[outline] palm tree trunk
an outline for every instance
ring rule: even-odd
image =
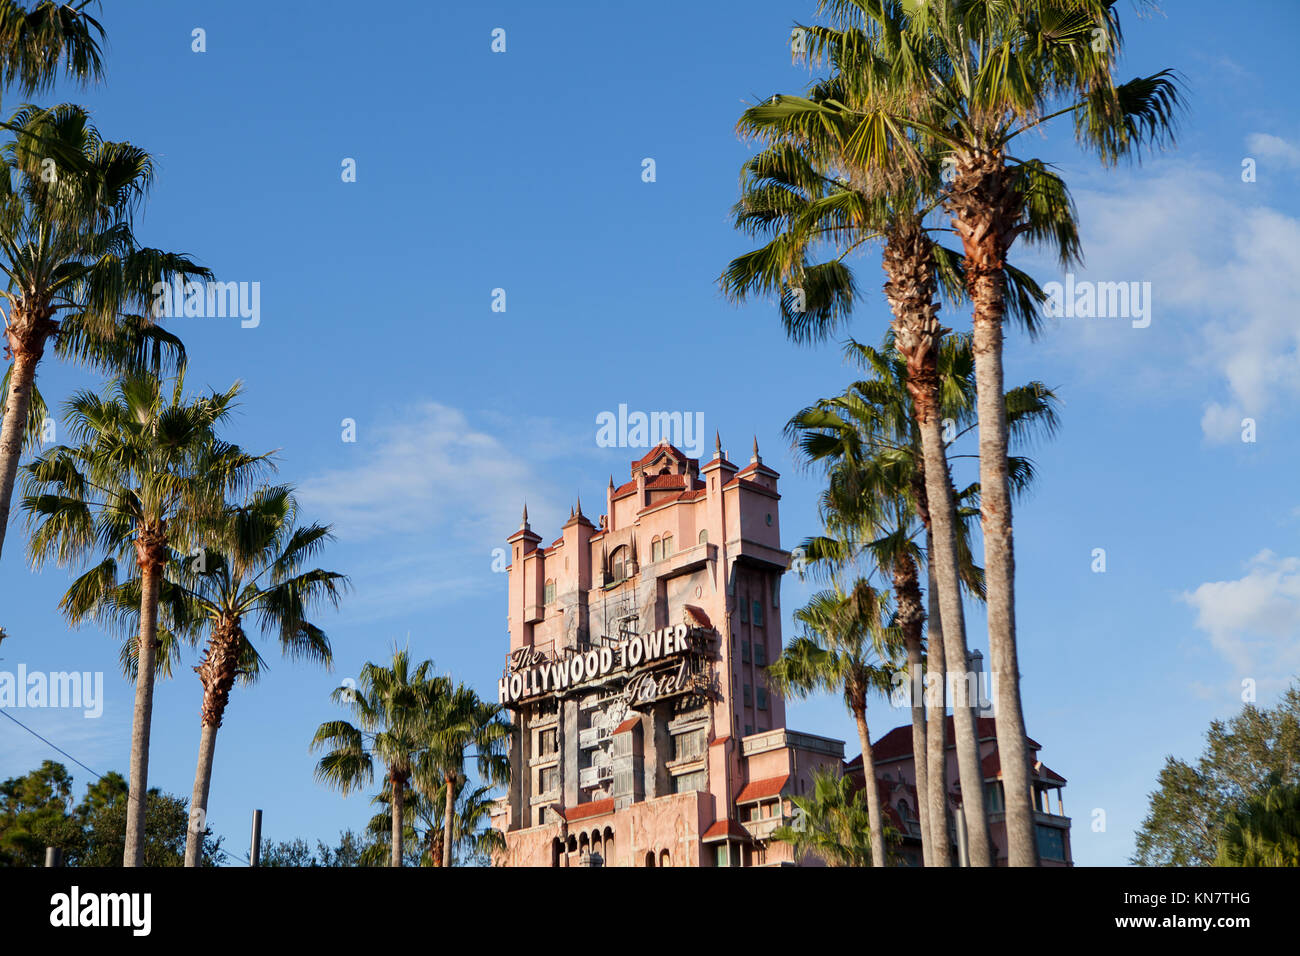
[[[973,348],[976,372],[982,525],[984,538],[990,654],[995,693],[995,724],[1005,795],[1009,866],[1038,866],[1036,834],[1031,801],[1030,757],[1026,737],[1019,684],[1014,605],[1014,554],[1011,501],[1008,477],[1008,444],[1002,360],[1003,277],[1001,271],[977,273],[970,282],[974,311]]]
[[[951,691],[958,767],[963,811],[969,836],[971,866],[988,866],[992,864],[975,719],[970,703],[968,681],[947,679],[950,674],[964,674],[967,657],[967,644],[957,562],[955,497],[950,483],[938,417],[932,414],[922,426],[922,440],[927,466],[927,490],[930,501],[934,543],[932,558],[937,578],[946,670],[945,677],[946,691]]]
[[[1009,865],[1037,866],[1037,850],[1031,802],[1029,757],[1020,698],[1014,612],[1014,557],[1011,504],[1007,470],[1008,445],[1002,360],[1006,254],[1016,236],[1023,198],[1017,191],[1014,172],[1005,165],[1005,156],[999,151],[957,156],[956,173],[943,203],[963,244],[967,288],[973,307],[973,348],[977,388],[982,525],[984,534],[988,621],[998,751],[1004,781]]]
[[[221,623],[214,626],[204,659],[196,669],[204,689],[201,717],[201,738],[191,803],[191,821],[186,840],[185,867],[196,867],[200,865],[203,836],[205,829],[216,738],[229,698],[229,694],[238,673],[238,657],[243,635],[238,621]]]
[[[885,848],[882,809],[864,706],[859,705],[854,707],[854,716],[862,749],[864,784],[867,795],[867,805],[871,837],[872,864],[876,867],[883,867],[887,865]]]
[[[932,546],[929,560],[937,572],[940,616],[947,669],[965,668],[967,649],[964,617],[958,572],[956,505],[941,431],[937,355],[944,330],[937,318],[936,289],[931,240],[918,223],[901,223],[888,238],[883,263],[888,280],[884,289],[894,317],[896,347],[907,363],[907,383],[922,444],[926,506],[929,514]],[[964,812],[970,837],[972,866],[991,866],[987,819],[984,808],[983,785],[975,723],[965,682],[955,682],[953,689],[954,724]]]
[[[390,775],[392,787],[391,826],[391,850],[390,867],[401,867],[403,863],[402,855],[403,851],[404,778],[398,773],[394,771]]]
[[[447,774],[445,783],[446,787],[446,794],[443,823],[443,857],[442,862],[444,866],[452,866],[453,823],[455,800],[455,784],[457,778],[455,774]]]
[[[30,407],[36,368],[41,352],[34,355],[27,350],[13,347],[15,336],[11,335],[9,340],[14,354],[13,366],[4,407],[3,425],[0,429],[0,554],[2,554],[16,478]]]
[[[944,646],[939,608],[938,590],[933,561],[928,559],[928,581],[927,596],[929,613],[927,646],[928,654],[927,677],[931,687],[926,699],[929,712],[927,723],[927,800],[929,805],[930,833],[933,843],[928,866],[951,867],[952,853],[948,827],[946,705],[945,685],[946,677]],[[932,537],[927,531],[927,554],[933,554]]]
[[[144,862],[148,764],[157,644],[157,609],[161,576],[167,550],[165,529],[140,529],[136,539],[137,562],[141,575],[141,595],[140,624],[136,642],[137,658],[137,676],[132,730],[127,813],[123,867],[140,867]]]
[[[904,554],[899,560],[894,571],[893,580],[896,597],[896,620],[902,632],[908,660],[909,690],[912,724],[913,763],[917,796],[916,804],[922,844],[923,860],[928,863],[931,851],[931,838],[928,826],[926,740],[926,721],[924,705],[921,636],[925,621],[925,613],[922,605],[917,566],[911,556]]]

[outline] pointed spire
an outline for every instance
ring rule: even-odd
[[[761,463],[761,459],[759,455],[759,450],[756,436],[755,434],[753,441],[753,446],[751,459],[751,463]]]
[[[609,479],[609,489],[613,491],[615,487],[614,480],[611,472]]]
[[[523,508],[520,530],[529,530],[528,514],[527,507],[525,501]]]
[[[582,516],[582,509],[581,505],[580,494],[576,496],[575,516]]]
[[[715,430],[715,458],[722,458],[722,450],[720,436],[720,432]]]

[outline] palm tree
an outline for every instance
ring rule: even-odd
[[[964,662],[968,648],[959,586],[961,538],[941,430],[942,399],[937,364],[946,330],[938,323],[936,295],[959,299],[964,277],[959,255],[934,242],[925,218],[940,204],[940,156],[926,153],[908,182],[881,184],[854,165],[854,144],[862,137],[878,134],[859,115],[843,106],[853,87],[843,67],[856,68],[855,60],[829,48],[836,73],[813,86],[807,97],[778,96],[745,112],[738,129],[768,144],[746,167],[742,179],[742,198],[734,210],[737,226],[752,235],[770,237],[766,246],[733,260],[721,280],[728,295],[739,300],[757,292],[778,293],[786,330],[795,340],[825,339],[849,317],[856,293],[854,275],[844,259],[868,242],[884,241],[885,295],[892,311],[894,342],[906,365],[906,385],[928,467],[919,471],[936,573],[945,659]],[[980,835],[986,828],[974,721],[967,711],[965,684],[958,685],[955,718],[959,765],[968,785],[981,789],[964,807],[972,823],[975,865],[992,862]],[[1034,281],[1008,263],[1003,266],[1013,316],[1032,327],[1042,293]],[[1042,202],[1034,208],[1065,235],[1074,235],[1068,204]],[[1050,170],[1035,168],[1035,188],[1049,196],[1064,188]],[[866,51],[854,50],[874,66],[889,62],[890,47],[880,42]],[[900,610],[915,619],[912,602]],[[828,261],[811,262],[823,252]]]
[[[374,760],[381,762],[392,794],[391,867],[403,866],[404,810],[407,789],[421,753],[428,748],[428,713],[440,697],[449,696],[452,690],[448,679],[430,675],[433,663],[425,659],[412,669],[408,649],[395,650],[390,666],[382,666],[369,662],[362,667],[357,687],[341,686],[332,693],[333,701],[350,706],[358,725],[340,719],[321,723],[311,743],[311,750],[328,749],[317,765],[315,778],[336,788],[345,796],[374,780]]]
[[[1042,188],[1043,163],[1010,154],[1012,142],[1055,118],[1072,115],[1077,140],[1109,166],[1171,141],[1180,98],[1176,78],[1168,70],[1120,84],[1114,78],[1122,37],[1114,0],[973,0],[961,3],[906,4],[892,0],[823,0],[833,25],[804,27],[809,59],[832,56],[844,81],[835,110],[847,110],[859,118],[861,133],[845,144],[845,160],[867,181],[900,184],[926,171],[933,150],[945,150],[949,178],[942,201],[962,245],[966,289],[973,304],[973,340],[976,357],[983,523],[991,658],[997,680],[996,724],[1005,777],[1009,863],[1036,866],[1037,854],[1015,632],[1011,492],[1006,464],[1008,437],[1003,405],[1002,323],[1009,310],[1005,266],[1010,248],[1018,237],[1055,247],[1064,268],[1078,261],[1078,237],[1058,225],[1074,217],[1035,217],[1045,204],[1070,209],[1068,192]],[[792,98],[771,106],[787,129],[814,129],[824,121],[822,105]]]
[[[815,593],[806,606],[795,612],[794,619],[804,625],[805,634],[792,640],[768,669],[769,679],[778,692],[802,697],[819,690],[840,691],[855,721],[860,739],[874,866],[886,866],[884,823],[866,715],[867,699],[874,692],[889,693],[895,671],[893,664],[896,635],[888,633],[881,619],[885,610],[885,598],[861,578],[847,594],[839,588]]]
[[[926,765],[928,731],[919,684],[926,610],[922,607],[917,563],[930,553],[925,467],[905,361],[896,349],[891,332],[881,351],[851,340],[845,352],[871,374],[835,398],[824,399],[798,413],[786,427],[806,460],[827,465],[828,485],[820,503],[827,534],[806,539],[800,546],[814,569],[825,564],[834,576],[848,569],[861,571],[858,561],[865,556],[893,581],[896,608],[894,624],[902,633],[912,680],[913,744],[918,792],[925,795],[920,815],[924,845],[930,811],[940,820],[946,819],[946,787],[939,773],[932,790]],[[970,457],[950,453],[951,445],[973,428],[974,378],[969,336],[945,338],[937,362],[942,416],[951,423],[954,432],[943,453],[946,474],[950,458]],[[1036,430],[1050,435],[1058,425],[1055,393],[1040,382],[1033,382],[1007,392],[1008,417],[1017,435],[1028,437]],[[966,592],[983,600],[983,577],[971,554],[972,521],[979,511],[979,484],[975,483],[953,494],[958,506],[958,571]],[[1025,489],[1034,478],[1031,460],[1014,456],[1009,465],[1017,491]],[[941,645],[931,644],[930,679],[941,689],[945,681],[933,655],[944,653]],[[942,697],[932,709],[938,726],[937,753],[945,752]],[[971,841],[981,840],[981,819],[971,813]],[[936,845],[947,843],[945,826],[930,837]],[[937,865],[946,865],[947,853],[926,854]],[[925,533],[927,551],[918,544]]]
[[[1283,784],[1280,774],[1275,771],[1270,775],[1261,791],[1251,796],[1240,810],[1227,812],[1219,838],[1215,866],[1248,867],[1300,867],[1300,786]]]
[[[188,545],[204,520],[220,510],[228,493],[240,491],[266,462],[216,438],[216,428],[230,416],[240,385],[186,402],[181,395],[183,383],[178,375],[171,398],[166,399],[161,381],[150,376],[136,375],[116,379],[103,397],[84,390],[67,402],[66,428],[77,445],[53,447],[25,467],[23,507],[30,527],[29,555],[36,568],[53,557],[61,566],[80,561],[97,551],[107,555],[60,604],[65,614],[74,625],[93,615],[120,628],[125,610],[118,602],[102,600],[115,589],[119,563],[133,559],[138,576],[139,609],[128,609],[140,622],[133,652],[136,682],[124,866],[141,866],[153,691],[158,647],[158,611],[164,568],[174,544]]]
[[[461,779],[455,789],[453,824],[453,865],[458,861],[472,860],[483,861],[490,860],[493,854],[505,848],[504,834],[488,824],[494,801],[491,796],[493,788],[487,785],[470,786],[467,779]],[[407,860],[420,865],[435,867],[444,866],[445,816],[445,783],[438,784],[426,797],[418,773],[413,779],[415,785],[408,793],[404,811],[406,840],[415,850],[414,854],[408,852]],[[387,786],[372,800],[383,808],[367,824],[367,834],[385,839],[391,831],[391,795]]]
[[[503,785],[509,783],[509,761],[506,748],[512,729],[500,705],[481,700],[473,689],[459,683],[450,693],[437,696],[428,715],[429,749],[421,755],[420,776],[426,783],[440,779],[444,805],[442,814],[443,826],[442,865],[452,865],[455,834],[455,801],[458,790],[466,780],[465,767],[471,750],[478,776],[490,785]]]
[[[37,367],[51,338],[56,357],[129,375],[149,368],[160,374],[165,359],[179,372],[185,357],[179,339],[153,325],[154,286],[178,277],[208,280],[212,274],[183,255],[139,246],[134,230],[134,216],[152,184],[154,169],[150,154],[128,143],[104,141],[83,108],[65,105],[46,111],[29,106],[14,116],[15,137],[3,150],[4,175],[0,175],[0,269],[9,281],[1,295],[8,307],[6,322],[6,357],[11,356],[0,436],[0,553],[3,545],[24,434],[33,424],[30,413]],[[50,155],[72,156],[76,166],[50,174]]]
[[[205,654],[196,670],[203,687],[200,748],[191,803],[192,824],[187,833],[186,866],[198,866],[207,809],[216,738],[236,677],[248,684],[258,679],[265,665],[244,631],[244,622],[252,617],[260,631],[277,635],[283,655],[329,666],[333,658],[326,633],[308,619],[314,607],[325,601],[335,607],[349,582],[343,574],[309,566],[332,536],[330,526],[297,524],[297,503],[288,485],[258,488],[243,505],[230,507],[204,531],[205,546],[175,557],[169,567],[175,602],[183,609],[183,623],[191,633],[208,632]]]
[[[88,11],[92,4],[97,7],[97,0],[71,0],[65,2],[42,0],[30,8],[9,0],[0,4],[0,88],[16,85],[25,96],[48,90],[61,74],[74,81],[84,83],[102,78],[102,59],[100,42],[104,37],[103,27]]]
[[[877,848],[882,844],[870,822],[868,808],[862,804],[862,791],[854,788],[850,778],[819,770],[815,772],[813,794],[805,797],[791,797],[794,805],[793,821],[774,829],[772,839],[789,844],[797,856],[808,854],[818,857],[829,867],[861,867],[877,865]],[[891,827],[885,827],[883,839],[894,845],[901,836]]]

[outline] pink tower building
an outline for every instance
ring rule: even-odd
[[[769,837],[790,811],[789,797],[810,792],[814,770],[843,768],[844,742],[786,729],[784,700],[766,682],[766,669],[782,649],[780,585],[791,555],[780,546],[778,474],[762,462],[757,445],[744,468],[727,460],[718,441],[712,459],[702,465],[664,441],[631,465],[630,480],[617,487],[610,478],[603,516],[594,524],[576,503],[558,538],[545,548],[525,517],[509,540],[509,656],[497,690],[516,727],[510,750],[512,781],[492,818],[508,844],[496,863],[516,866],[734,866],[790,864],[789,849]]]

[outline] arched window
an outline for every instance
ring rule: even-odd
[[[702,545],[708,543],[708,533],[706,528],[699,533],[698,543]]]
[[[673,540],[671,535],[665,535],[662,540],[662,557],[666,558],[672,555],[672,542]]]
[[[662,542],[657,536],[652,539],[651,550],[651,561],[656,562],[662,559],[663,555]]]
[[[670,867],[672,864],[669,850],[665,849],[660,852],[659,865],[661,867]]]
[[[628,560],[630,553],[628,547],[624,546],[616,549],[611,556],[610,561],[610,571],[613,582],[621,581],[628,577]]]
[[[648,851],[645,856],[645,866],[651,868],[655,867],[655,856],[653,851]]]
[[[554,602],[556,597],[556,583],[554,579],[550,579],[545,582],[544,591],[544,604],[548,605]]]

